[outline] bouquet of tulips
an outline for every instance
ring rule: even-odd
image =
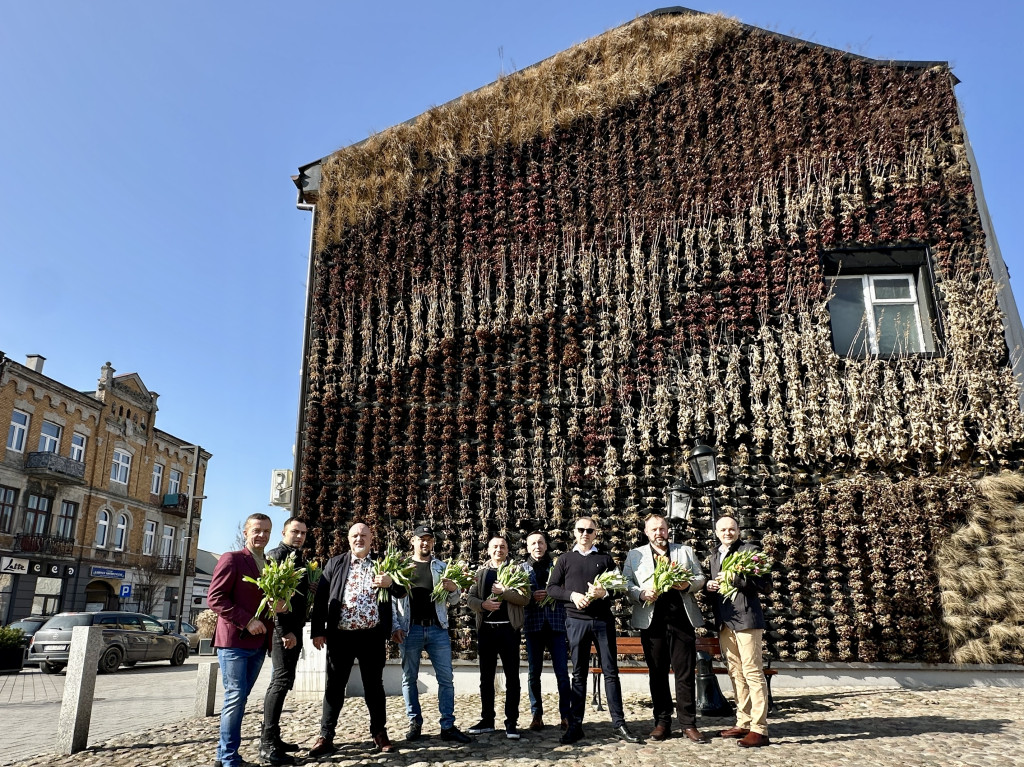
[[[686,583],[692,580],[694,576],[691,570],[678,563],[670,561],[667,557],[657,559],[653,574],[647,580],[652,580],[652,588],[656,595],[664,594],[678,584]]]
[[[596,577],[594,581],[589,585],[588,592],[588,596],[590,596],[594,586],[601,585],[607,592],[622,591],[626,589],[627,585],[620,573],[616,570],[610,570],[602,573]]]
[[[442,581],[446,579],[453,581],[459,588],[464,590],[472,586],[474,582],[474,578],[468,563],[462,560],[458,560],[447,564],[431,594],[432,601],[440,603],[447,600],[449,593],[444,587]]]
[[[505,590],[515,590],[528,597],[530,593],[529,578],[527,573],[521,566],[507,562],[498,568],[495,582],[501,584]],[[491,597],[499,601],[502,599],[502,595],[494,593]]]
[[[273,616],[277,604],[284,602],[285,611],[291,611],[291,599],[301,582],[304,572],[304,568],[296,568],[294,552],[280,562],[272,560],[267,561],[259,577],[243,576],[243,580],[255,584],[264,594],[254,617],[258,617],[267,608],[268,618]]]
[[[551,596],[546,596],[539,604],[539,608],[544,608],[551,605],[554,605],[556,600]],[[552,563],[548,573],[548,579],[550,582],[550,577],[555,565],[557,562],[557,557],[552,559]]]
[[[411,580],[414,575],[414,566],[408,557],[402,554],[402,552],[393,546],[388,546],[384,558],[374,561],[374,575],[389,575],[394,583],[407,589],[411,587]],[[388,598],[388,589],[379,587],[378,596],[378,602],[384,603]]]
[[[323,569],[315,559],[306,564],[306,576],[309,584],[309,588],[307,606],[307,619],[312,612],[314,599],[313,598],[316,591],[317,585],[323,573]]]
[[[718,580],[720,585],[719,594],[725,599],[733,602],[738,591],[734,583],[736,576],[751,576],[756,577],[768,574],[771,570],[772,562],[762,551],[738,551],[729,555],[723,560]]]

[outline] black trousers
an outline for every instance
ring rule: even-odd
[[[519,672],[520,662],[520,631],[512,628],[510,624],[489,624],[485,622],[481,626],[478,638],[478,649],[480,665],[480,682],[481,720],[486,723],[495,722],[495,677],[498,659],[500,658],[506,683],[505,706],[505,727],[517,726],[519,714],[519,703],[521,691]]]
[[[386,697],[382,680],[386,657],[386,643],[391,629],[380,624],[370,629],[352,630],[328,630],[326,646],[327,653],[326,684],[321,721],[321,734],[325,739],[333,740],[338,719],[344,703],[346,688],[354,662],[358,659],[366,706],[370,716],[370,735],[374,736],[386,730]]]
[[[267,744],[280,739],[280,719],[287,693],[292,689],[295,679],[297,663],[302,649],[302,634],[296,635],[297,645],[290,649],[285,649],[279,632],[275,629],[272,640],[271,656],[273,667],[271,679],[265,696],[262,740]]]
[[[573,669],[571,689],[571,725],[582,726],[585,711],[587,678],[589,674],[591,645],[596,649],[603,672],[606,699],[613,726],[617,728],[626,724],[624,714],[617,661],[617,646],[614,620],[608,620],[588,618],[583,619],[566,616],[566,631]]]
[[[694,628],[687,622],[678,624],[666,624],[639,631],[648,669],[655,723],[670,725],[673,717],[673,702],[669,682],[670,669],[674,673],[676,697],[675,709],[680,725],[685,729],[696,725],[695,674],[696,657]]]

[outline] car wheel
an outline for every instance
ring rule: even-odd
[[[178,645],[175,649],[173,654],[170,659],[170,664],[173,666],[182,666],[189,654],[189,648],[185,645]]]
[[[62,668],[54,665],[44,661],[39,664],[40,671],[44,674],[57,674]]]
[[[103,674],[115,672],[121,664],[123,656],[121,650],[116,647],[110,647],[102,654],[98,667],[98,672]]]

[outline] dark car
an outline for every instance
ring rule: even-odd
[[[31,639],[38,629],[48,621],[51,616],[33,616],[31,615],[9,624],[9,628],[16,628],[21,630],[23,634],[23,646],[28,647]]]
[[[188,641],[189,646],[192,651],[197,651],[199,643],[199,637],[197,629],[190,623],[182,621],[180,632],[176,632],[176,620],[168,620],[167,619],[159,621],[170,633],[178,633]]]
[[[139,662],[166,660],[175,666],[182,665],[191,653],[186,639],[165,629],[156,618],[145,614],[115,611],[61,613],[53,617],[37,630],[30,644],[25,664],[38,664],[43,673],[56,673],[67,666],[73,630],[76,626],[102,626],[105,645],[101,652],[98,668],[99,673],[110,673],[117,670],[121,665],[132,666]]]

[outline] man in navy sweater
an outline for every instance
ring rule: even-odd
[[[610,554],[600,551],[594,543],[598,532],[597,522],[588,516],[576,520],[574,533],[577,544],[570,552],[558,558],[549,578],[547,592],[553,598],[566,602],[566,634],[570,649],[573,670],[569,727],[559,740],[564,744],[571,744],[584,738],[582,725],[585,708],[586,685],[591,647],[596,646],[604,677],[606,697],[616,737],[629,743],[643,743],[641,739],[632,733],[626,725],[618,675],[615,624],[610,603],[610,594],[594,580],[603,572],[618,570]]]

